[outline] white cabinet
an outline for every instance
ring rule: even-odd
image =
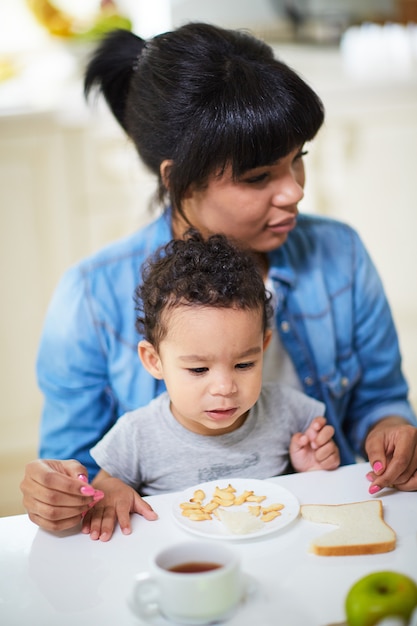
[[[381,275],[397,324],[403,356],[404,369],[410,384],[413,402],[417,408],[417,280],[416,276],[417,258],[417,194],[416,185],[417,171],[415,151],[417,144],[417,97],[412,108],[405,107],[401,112],[387,111],[382,115],[366,116],[329,122],[318,142],[313,162],[312,175],[316,176],[317,207],[320,212],[338,218],[351,224],[358,230],[366,244]]]
[[[105,122],[97,112],[85,117],[81,115],[78,121],[63,118],[54,112],[0,117],[0,243],[2,303],[0,317],[0,367],[2,406],[0,417],[0,515],[21,511],[18,487],[25,462],[37,457],[38,427],[42,400],[35,380],[35,361],[40,334],[47,306],[58,279],[68,266],[106,243],[132,231],[149,218],[147,208],[153,185],[150,175],[138,166],[136,156],[117,127],[105,115]]]

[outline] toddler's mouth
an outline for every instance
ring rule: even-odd
[[[231,407],[233,408],[223,409],[211,409],[206,411],[206,414],[212,419],[216,420],[220,420],[230,418],[235,414],[237,409],[236,407]]]

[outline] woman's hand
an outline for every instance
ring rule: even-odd
[[[134,489],[118,479],[111,476],[106,472],[101,470],[93,482],[95,488],[99,487],[100,491],[104,491],[104,498],[98,503],[85,515],[82,526],[82,532],[90,535],[91,539],[95,540],[108,541],[111,537],[117,522],[118,522],[124,535],[131,533],[130,513],[135,513],[142,514],[147,520],[156,520],[158,516],[153,510],[148,503],[144,501]]]
[[[334,428],[326,423],[325,417],[317,417],[311,423],[304,433],[297,433],[292,437],[290,445],[290,458],[293,467],[297,472],[322,469],[329,470],[336,469],[340,464],[340,457],[339,450],[333,439],[334,432]]]
[[[69,529],[79,524],[83,514],[102,496],[91,486],[86,484],[88,480],[86,468],[77,461],[73,460],[60,461],[56,460],[37,460],[30,463],[26,466],[25,475],[20,486],[23,496],[23,503],[32,522],[46,530],[57,531]]]
[[[375,424],[368,434],[365,443],[365,449],[370,463],[373,470],[366,475],[371,484],[368,490],[372,494],[379,492],[382,488],[391,486],[403,491],[417,491],[417,428],[410,424],[401,417],[392,416],[386,418]]]

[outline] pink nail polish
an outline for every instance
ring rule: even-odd
[[[378,461],[374,463],[373,468],[374,472],[378,472],[382,470],[383,466],[381,462],[379,461]]]
[[[95,490],[91,485],[87,485],[82,487],[81,487],[80,491],[83,495],[90,496],[94,496],[95,492]]]
[[[374,494],[380,491],[381,489],[382,488],[377,485],[374,485],[369,488],[369,492],[370,494]]]
[[[366,477],[369,482],[373,482],[374,478],[373,473],[370,472],[366,474]]]
[[[96,490],[93,497],[94,502],[96,502],[100,500],[104,497],[104,493],[102,491]]]
[[[88,481],[88,479],[86,475],[84,474],[79,474],[77,478],[83,482],[87,483]]]

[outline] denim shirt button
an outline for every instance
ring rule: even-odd
[[[288,321],[282,321],[281,324],[281,330],[285,333],[287,333],[290,329],[290,325]]]
[[[341,385],[344,389],[345,388],[349,385],[349,379],[346,377],[342,377],[341,380]]]
[[[304,378],[304,383],[308,386],[312,386],[314,382],[312,378],[313,377],[308,376]]]

